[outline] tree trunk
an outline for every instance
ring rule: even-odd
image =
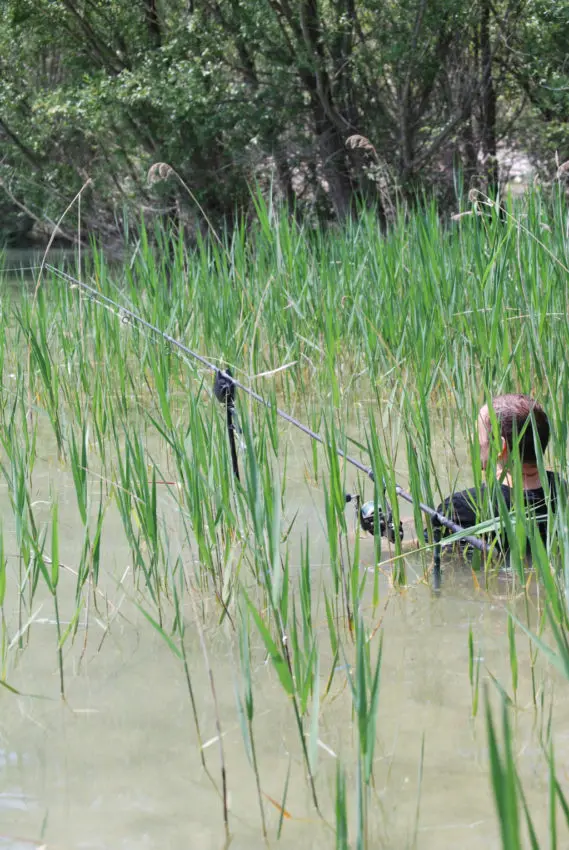
[[[499,178],[497,158],[496,129],[496,104],[497,100],[492,71],[492,50],[490,30],[491,0],[481,0],[482,4],[481,10],[480,41],[482,67],[481,80],[482,85],[481,98],[482,134],[481,132],[482,149],[484,157],[488,194],[495,195],[499,190]]]
[[[478,172],[478,164],[477,151],[472,122],[472,116],[465,123],[462,133],[463,147],[463,163],[465,188],[469,190],[475,183]]]
[[[337,218],[342,222],[349,214],[351,209],[353,194],[353,186],[346,165],[345,141],[334,125],[330,122],[323,109],[321,104],[318,102],[313,104],[313,111],[319,150],[322,162],[322,169],[328,188],[328,192]]]
[[[322,43],[318,5],[317,0],[304,0],[301,9],[301,27],[305,45],[310,57],[310,66],[300,70],[300,76],[310,95],[312,110],[322,167],[332,205],[339,220],[345,219],[350,211],[353,193],[353,187],[347,166],[345,143],[346,136],[339,129],[341,118],[338,114],[332,97],[331,82],[326,67],[326,60]]]
[[[160,22],[157,7],[157,0],[145,0],[145,13],[147,29],[150,43],[153,48],[159,48],[162,42],[162,38]]]

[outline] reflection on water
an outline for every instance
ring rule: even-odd
[[[106,578],[101,587],[120,612],[107,630],[110,607],[100,600],[100,611],[90,611],[88,634],[80,629],[73,647],[66,646],[66,703],[59,701],[55,630],[49,599],[36,603],[27,646],[19,656],[14,648],[8,680],[23,693],[47,697],[16,696],[0,688],[0,846],[13,850],[41,846],[79,850],[221,848],[224,840],[219,784],[219,760],[211,692],[197,634],[188,626],[187,649],[207,761],[215,786],[202,769],[186,685],[180,663],[132,603],[135,593],[129,578],[117,585],[131,561],[119,518],[111,509],[106,519],[101,566]],[[417,847],[421,850],[485,850],[499,846],[494,804],[491,796],[482,698],[478,716],[473,721],[468,648],[469,627],[474,631],[476,655],[481,658],[481,682],[497,695],[489,673],[511,694],[506,614],[512,590],[499,578],[488,593],[479,588],[465,563],[445,561],[443,591],[436,597],[422,580],[424,567],[416,555],[408,555],[408,588],[393,590],[388,568],[381,575],[379,609],[366,612],[371,622],[383,625],[384,645],[375,764],[376,783],[370,818],[372,848],[412,848],[418,811]],[[281,843],[284,848],[329,848],[332,834],[311,808],[291,707],[259,645],[254,648],[255,730],[263,799],[271,837],[276,833],[288,770],[290,778]],[[219,704],[228,781],[232,848],[263,848],[255,780],[244,749],[235,697],[238,674],[229,622],[220,627],[213,600],[205,626]],[[547,769],[539,744],[552,702],[558,767],[569,762],[569,703],[564,686],[539,660],[535,669],[538,709],[534,711],[527,641],[518,635],[519,683],[515,721],[517,754],[524,787],[537,824],[543,830],[547,820]],[[321,701],[317,785],[324,812],[333,821],[336,760],[354,766],[356,742],[345,663],[337,663],[331,692]],[[297,534],[310,525],[314,599],[328,577],[322,489],[307,486],[303,470],[304,445],[289,457],[288,506],[303,516]],[[34,497],[40,503],[54,487],[60,493],[61,561],[74,564],[82,541],[72,479],[48,453],[34,474]],[[320,666],[323,692],[334,659],[327,647],[325,610],[321,602],[314,621],[322,636]],[[0,483],[0,508],[4,517],[12,583],[18,566],[6,490]],[[75,587],[75,579],[62,572],[62,616],[65,620]],[[373,568],[373,541],[362,538],[362,563]],[[8,599],[7,610],[13,637],[16,605]],[[419,785],[419,766],[423,739],[425,760]],[[350,772],[347,787],[354,792],[357,776]],[[350,796],[350,818],[355,819],[354,797]]]
[[[29,809],[29,801],[22,792],[12,791],[0,793],[0,810],[19,810],[24,811]]]
[[[219,795],[200,767],[187,693],[179,665],[163,642],[140,622],[115,631],[100,653],[91,650],[83,666],[68,677],[68,704],[4,696],[0,734],[18,758],[4,760],[0,767],[2,830],[36,838],[46,818],[48,846],[82,848],[148,847],[152,848],[221,847],[223,835]],[[473,623],[484,665],[508,687],[505,618],[500,605],[468,593],[466,578],[455,576],[451,589],[435,600],[425,586],[391,598],[384,615],[385,647],[378,725],[376,811],[371,818],[379,847],[406,847],[411,838],[417,802],[419,761],[423,734],[425,743],[418,846],[422,848],[480,848],[497,845],[496,825],[489,787],[485,732],[481,717],[471,723],[467,639],[468,624]],[[292,713],[260,655],[256,672],[256,727],[263,791],[274,800],[281,800],[291,752],[294,758],[286,810],[293,816],[284,822],[283,847],[329,847],[330,837],[313,814],[297,752]],[[244,752],[234,700],[235,669],[226,641],[214,639],[212,653],[223,727],[235,847],[261,847],[254,778]],[[339,670],[332,697],[323,703],[318,788],[331,813],[336,755],[350,755],[353,745],[353,730],[344,671]],[[544,806],[548,777],[535,738],[528,667],[521,667],[517,739],[521,771],[538,823]],[[15,680],[21,690],[55,694],[57,685],[53,642],[36,633]],[[216,735],[207,680],[197,642],[189,645],[192,671],[199,695],[200,717],[206,746]],[[555,704],[556,728],[568,728],[569,706],[566,700]],[[207,746],[208,763],[214,776],[218,775],[216,746]],[[558,765],[569,755],[566,739],[557,741]],[[268,818],[273,835],[279,818],[277,810],[268,802]]]
[[[90,261],[93,254],[89,248],[82,247],[80,253],[74,247],[51,247],[47,256],[43,248],[29,248],[23,249],[9,248],[2,251],[0,245],[0,262],[1,282],[5,287],[6,283],[12,288],[25,284],[29,285],[36,282],[42,268],[46,263],[63,270],[72,275],[76,275],[78,268],[82,268],[79,277],[84,278],[88,275],[92,265]],[[114,262],[118,262],[119,256],[111,257],[110,268],[115,268]],[[44,283],[47,278],[44,268]]]
[[[3,278],[9,274],[17,278],[22,274],[32,276],[33,271],[39,270],[42,262],[46,262],[45,249],[37,248],[20,249],[11,248],[0,251],[0,266]],[[76,264],[78,257],[77,249],[60,247],[50,249],[47,261],[53,265],[58,266],[64,263]]]

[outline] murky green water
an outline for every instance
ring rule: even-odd
[[[40,845],[77,850],[220,848],[224,841],[220,794],[202,769],[183,671],[177,659],[134,606],[129,557],[118,516],[110,509],[106,519],[99,610],[90,609],[88,634],[80,627],[74,646],[66,647],[66,703],[60,702],[53,616],[50,599],[35,600],[28,647],[10,652],[9,682],[21,691],[48,699],[0,692],[0,846],[17,850]],[[480,590],[463,562],[445,564],[443,592],[437,598],[421,580],[422,568],[415,555],[408,556],[408,589],[393,590],[387,569],[381,580],[381,604],[373,616],[383,624],[384,645],[375,770],[376,784],[371,820],[372,847],[412,848],[417,820],[416,847],[426,850],[486,850],[500,845],[490,787],[482,697],[478,717],[471,720],[472,697],[468,674],[468,629],[471,624],[481,657],[481,682],[497,693],[488,671],[511,693],[505,606],[513,596],[505,578],[494,581],[491,591]],[[270,836],[275,837],[280,812],[270,799],[281,802],[290,762],[291,775],[281,842],[282,847],[321,848],[333,846],[333,835],[314,814],[304,774],[291,707],[258,646],[255,652],[255,732]],[[228,624],[218,628],[215,603],[204,601],[208,649],[218,697],[228,779],[232,848],[263,847],[254,776],[245,754],[235,702],[237,667]],[[562,682],[556,684],[551,671],[538,662],[534,675],[544,708],[534,711],[527,642],[518,634],[520,676],[516,736],[520,770],[537,824],[546,824],[547,773],[538,738],[553,701],[557,761],[562,780],[567,778],[562,764],[569,755],[569,700]],[[332,819],[336,757],[354,765],[355,741],[345,669],[338,669],[329,696],[322,701],[317,785],[324,812]],[[311,525],[314,594],[327,577],[322,490],[307,486],[303,472],[305,447],[291,434],[299,451],[289,459],[288,506],[301,506],[304,520]],[[63,529],[61,561],[73,566],[81,541],[72,481],[48,449],[33,478],[37,507],[57,487]],[[208,767],[219,785],[219,758],[211,693],[199,639],[187,611],[189,655]],[[76,578],[63,573],[62,609],[70,608]],[[161,501],[174,538],[178,524],[166,495]],[[331,659],[322,640],[321,675],[324,689]],[[362,540],[362,560],[373,566],[373,542]],[[12,640],[17,620],[13,597],[6,610]],[[0,502],[10,532],[6,489],[0,484]],[[319,629],[326,629],[323,603],[316,616]],[[9,560],[11,581],[17,576],[17,557]],[[424,739],[422,782],[418,775]],[[356,776],[349,776],[350,794],[355,788]]]
[[[82,612],[76,640],[64,644],[66,701],[60,700],[52,599],[40,594],[21,623],[23,649],[18,649],[18,555],[7,489],[3,477],[0,481],[0,502],[9,566],[4,642],[8,644],[6,678],[24,697],[0,688],[0,848],[19,850],[43,845],[60,850],[179,850],[224,847],[218,742],[210,683],[192,608],[185,609],[187,648],[209,776],[203,769],[182,665],[136,607],[130,553],[116,508],[110,506],[105,517],[98,602]],[[446,558],[441,595],[434,595],[423,577],[423,562],[412,552],[406,558],[408,587],[394,589],[388,566],[381,571],[379,608],[365,612],[367,621],[383,631],[383,658],[374,774],[376,781],[370,817],[371,847],[429,850],[487,850],[501,846],[490,783],[483,695],[485,686],[497,706],[497,681],[512,695],[506,612],[512,606],[523,620],[526,613],[509,580],[498,576],[483,590],[464,562]],[[258,642],[254,648],[255,733],[269,837],[274,845],[287,774],[291,771],[281,841],[283,848],[326,848],[334,846],[334,833],[318,818],[312,806],[291,706]],[[562,785],[569,787],[569,700],[567,687],[539,657],[532,673],[527,639],[517,631],[519,682],[515,720],[516,757],[535,825],[546,835],[548,784],[547,768],[540,744],[552,711],[558,774]],[[229,817],[233,848],[263,848],[255,778],[244,749],[235,696],[239,676],[234,636],[229,623],[219,626],[219,607],[213,598],[199,599],[218,701],[229,791]],[[288,520],[300,510],[290,546],[294,573],[301,535],[309,525],[316,628],[322,636],[320,666],[322,695],[332,666],[321,588],[329,583],[328,550],[322,486],[310,484],[311,447],[302,435],[283,429],[288,440],[287,487]],[[317,788],[324,816],[333,824],[336,762],[355,766],[357,743],[345,662],[340,660],[328,696],[321,696]],[[39,455],[32,482],[36,517],[48,521],[52,494],[59,493],[62,563],[75,568],[83,541],[72,476],[59,465],[47,427],[40,435]],[[467,486],[468,459],[460,445],[449,446],[440,433],[440,467],[448,481]],[[184,548],[180,520],[166,488],[161,489],[160,508],[173,552]],[[470,626],[481,661],[479,714],[473,719],[468,644]],[[68,620],[74,609],[75,574],[63,570],[60,584],[62,617]],[[373,540],[362,538],[361,559],[372,570],[374,565]],[[348,774],[349,814],[354,820],[356,775]],[[406,486],[406,468],[397,468],[398,480]],[[568,846],[569,836],[560,833],[560,846]],[[401,505],[403,516],[410,516],[410,507]],[[148,447],[154,457],[161,450],[154,445]]]
[[[13,280],[24,278],[33,279],[39,270],[43,262],[55,263],[56,265],[67,260],[72,263],[77,259],[77,253],[74,248],[64,247],[51,248],[46,259],[45,249],[39,247],[22,249],[8,248],[1,252],[2,266],[2,277],[4,281],[12,276]],[[83,254],[91,252],[83,250]]]

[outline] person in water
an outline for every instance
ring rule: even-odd
[[[517,500],[514,488],[514,459],[518,451],[523,493],[523,503],[526,514],[536,516],[539,530],[544,542],[547,537],[547,523],[548,503],[555,512],[560,478],[550,470],[545,471],[546,482],[540,476],[536,446],[540,446],[541,454],[545,453],[550,437],[550,427],[548,418],[542,406],[527,394],[505,394],[492,399],[491,406],[498,428],[496,434],[488,406],[481,407],[477,424],[482,468],[488,470],[491,448],[495,449],[497,486],[492,487],[487,483],[482,485],[478,491],[475,487],[454,493],[444,500],[437,510],[463,528],[470,528],[487,519],[500,517],[500,492],[503,499],[502,510],[509,512],[516,507]],[[434,519],[433,527],[441,537],[453,533]]]

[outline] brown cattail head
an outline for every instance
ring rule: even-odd
[[[347,138],[345,143],[348,148],[352,150],[357,149],[364,150],[372,153],[377,157],[377,153],[372,143],[364,136],[355,134]]]
[[[153,164],[149,170],[147,177],[148,183],[151,185],[161,181],[167,180],[173,172],[172,167],[166,163],[162,162],[158,162]]]

